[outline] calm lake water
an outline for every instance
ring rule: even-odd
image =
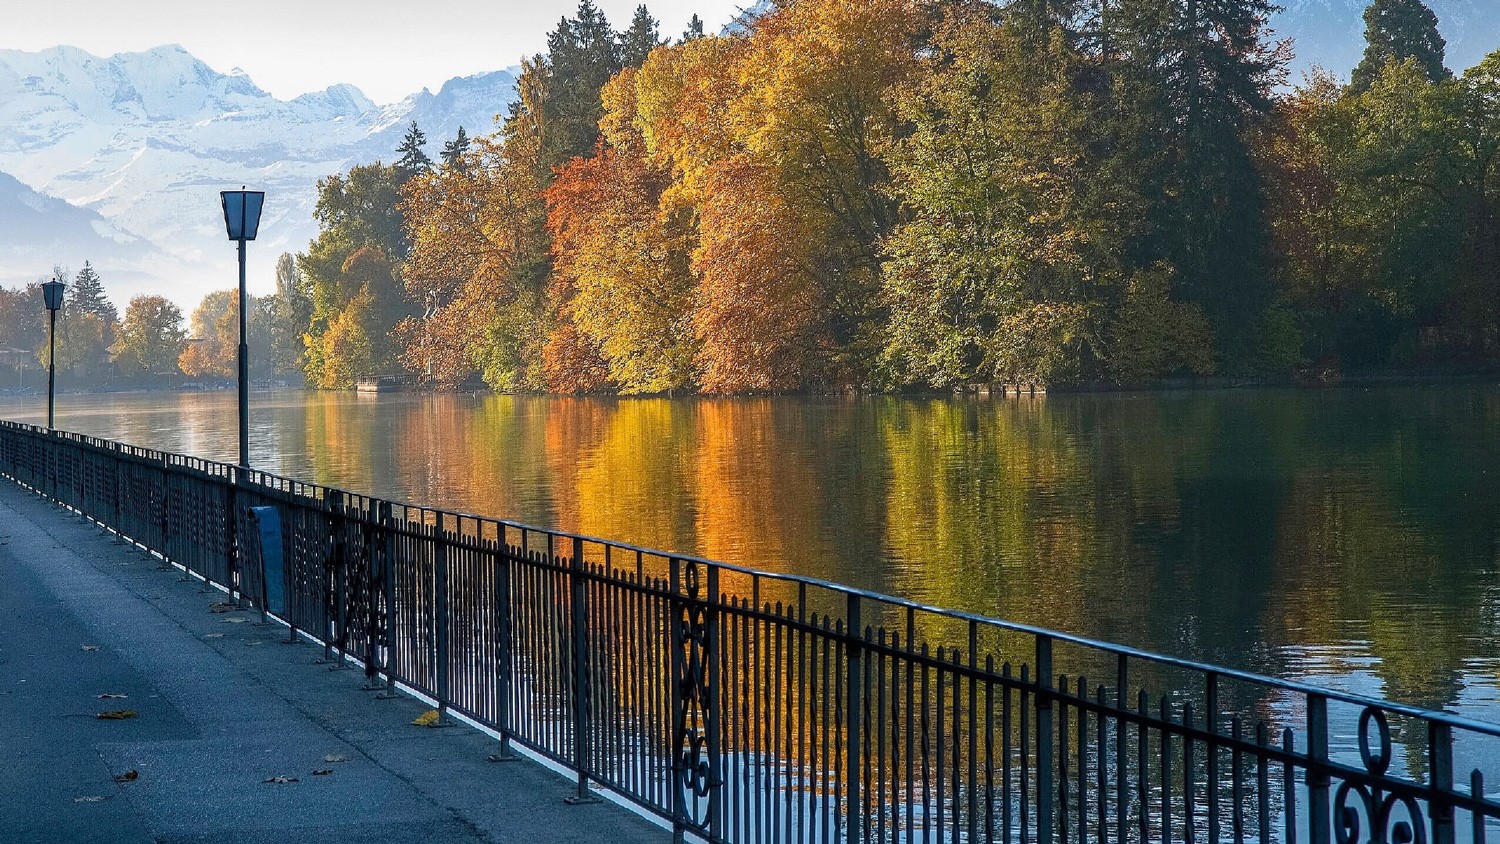
[[[252,464],[278,473],[389,497],[539,524],[767,569],[812,575],[909,598],[1280,676],[1500,721],[1500,493],[1500,387],[1448,387],[1089,395],[967,401],[888,398],[604,399],[273,393],[253,394]],[[237,447],[233,393],[61,396],[58,427],[232,462]],[[0,416],[34,423],[45,418],[44,399],[5,398]]]

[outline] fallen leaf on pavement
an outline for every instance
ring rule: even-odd
[[[118,783],[130,782],[138,779],[139,775],[138,770],[132,769],[124,773],[113,776],[113,780]]]
[[[134,710],[113,710],[97,713],[96,718],[102,720],[121,720],[130,719],[138,717],[138,712]]]
[[[126,699],[129,695],[122,693],[104,693],[97,695],[97,698],[102,700],[115,699]]]
[[[332,769],[320,769],[312,771],[312,775],[317,776],[322,776],[331,774],[333,772]]]
[[[240,617],[231,617],[223,619],[223,623],[245,623],[247,619]]]
[[[299,782],[299,779],[295,777],[290,777],[283,775],[279,775],[267,778],[262,783],[267,783],[284,784],[288,783]]]
[[[439,710],[433,709],[422,714],[411,722],[414,726],[429,727],[433,727],[439,723],[440,715]]]
[[[220,632],[221,633],[213,633],[205,634],[203,638],[223,638],[225,634]]]
[[[96,645],[82,645],[80,650],[87,651],[96,651],[100,650],[100,646]]]
[[[341,754],[328,754],[323,757],[323,761],[330,763],[338,763],[346,761],[346,757]]]
[[[224,613],[233,611],[237,609],[235,604],[227,602],[214,602],[209,605],[209,611],[212,613]]]
[[[94,803],[101,802],[109,798],[105,796],[81,796],[73,798],[75,803]]]

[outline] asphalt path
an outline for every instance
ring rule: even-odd
[[[285,644],[286,627],[258,624],[255,613],[211,611],[226,596],[0,477],[0,750],[0,841],[8,844],[85,842],[175,844],[478,842],[665,842],[672,833],[610,801],[570,806],[571,781],[531,761],[491,763],[496,741],[469,726],[432,730],[410,724],[428,708],[409,696],[382,699],[361,689],[363,673],[321,665],[322,648],[309,643]],[[132,717],[102,720],[100,713],[124,711]]]

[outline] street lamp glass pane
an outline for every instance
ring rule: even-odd
[[[221,195],[228,239],[234,241],[255,239],[258,231],[258,226],[264,200],[264,192],[256,191],[222,191]]]
[[[58,310],[62,307],[65,284],[54,280],[43,284],[42,285],[45,307],[49,310],[54,311]]]

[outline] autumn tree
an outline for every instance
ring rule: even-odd
[[[1438,30],[1438,17],[1420,0],[1374,0],[1364,11],[1366,47],[1360,62],[1352,72],[1351,86],[1357,93],[1367,90],[1388,64],[1413,59],[1429,81],[1435,82],[1453,77],[1444,64],[1446,43]]]
[[[177,306],[163,297],[152,295],[137,295],[129,301],[119,334],[119,340],[113,351],[116,362],[125,374],[156,378],[176,374],[185,336],[182,325],[183,315]]]
[[[626,69],[607,86],[604,96],[610,118],[606,123],[607,142],[589,159],[576,159],[561,170],[547,194],[549,231],[554,252],[553,285],[557,296],[568,299],[570,319],[603,355],[612,381],[627,393],[668,391],[685,388],[691,381],[695,346],[690,320],[694,281],[689,267],[692,241],[691,217],[683,209],[660,205],[670,174],[646,161],[643,139],[634,125],[634,70]]]
[[[239,294],[237,290],[224,290],[207,293],[191,314],[189,335],[178,359],[178,365],[182,372],[192,378],[214,378],[231,379],[237,376]]]

